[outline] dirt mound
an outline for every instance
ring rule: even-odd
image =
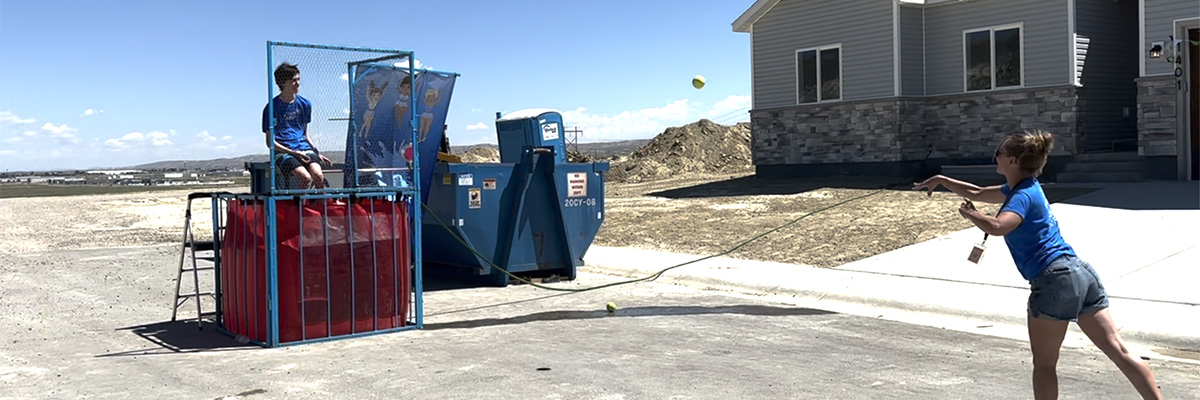
[[[593,162],[597,160],[590,155],[568,148],[567,151],[567,156],[568,162],[575,163],[584,163]]]
[[[497,148],[483,145],[469,147],[464,153],[456,154],[462,157],[463,162],[468,163],[498,163],[500,160],[500,156]]]
[[[721,125],[706,119],[679,127],[671,127],[632,153],[628,159],[614,162],[605,180],[616,182],[642,182],[669,178],[684,173],[728,173],[745,172],[752,168],[750,145],[751,140],[749,124]]]

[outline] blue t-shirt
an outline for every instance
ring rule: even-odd
[[[1059,257],[1065,255],[1075,255],[1074,250],[1062,239],[1057,221],[1050,211],[1049,205],[1041,186],[1036,178],[1028,178],[1018,183],[1008,202],[1000,212],[1009,211],[1021,216],[1024,220],[1015,229],[1004,236],[1007,245],[1019,271],[1025,279],[1031,281],[1041,273],[1046,266]],[[1011,190],[1006,182],[1000,189],[1008,197]]]
[[[306,126],[311,120],[312,107],[310,101],[298,95],[293,102],[287,104],[277,96],[272,100],[273,112],[276,122],[275,140],[287,148],[297,151],[315,151],[305,138]],[[263,132],[270,132],[271,126],[269,119],[271,114],[265,105],[263,112],[262,121]]]

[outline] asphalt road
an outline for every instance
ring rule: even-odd
[[[178,249],[160,246],[0,255],[0,398],[194,398],[301,399],[305,398],[536,399],[673,399],[946,398],[1001,399],[1032,397],[1027,342],[800,307],[781,298],[748,296],[661,283],[643,283],[590,292],[563,295],[525,286],[438,291],[426,294],[426,329],[276,349],[244,346],[210,328],[200,332],[194,325],[169,321]],[[1059,370],[1062,398],[1136,398],[1133,388],[1097,349],[1064,347]],[[1153,359],[1151,365],[1167,398],[1200,398],[1200,364]],[[581,274],[580,279],[560,285],[588,286],[616,279],[605,275]],[[606,302],[615,301],[620,309],[610,316],[603,308]]]

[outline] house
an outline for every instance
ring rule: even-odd
[[[990,164],[996,144],[1005,135],[1029,128],[1054,132],[1057,144],[1045,179],[1089,176],[1101,180],[1175,179],[1192,181],[1200,177],[1199,61],[1200,3],[1190,0],[759,0],[733,22],[733,31],[750,33],[752,73],[752,151],[759,176],[792,176],[848,174],[912,176],[934,173],[943,165]]]

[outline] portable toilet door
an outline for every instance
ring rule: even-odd
[[[501,116],[497,113],[498,118],[496,122],[498,145],[502,163],[514,163],[519,162],[525,147],[549,147],[553,148],[556,163],[567,163],[562,117],[558,110],[550,109],[524,109]]]

